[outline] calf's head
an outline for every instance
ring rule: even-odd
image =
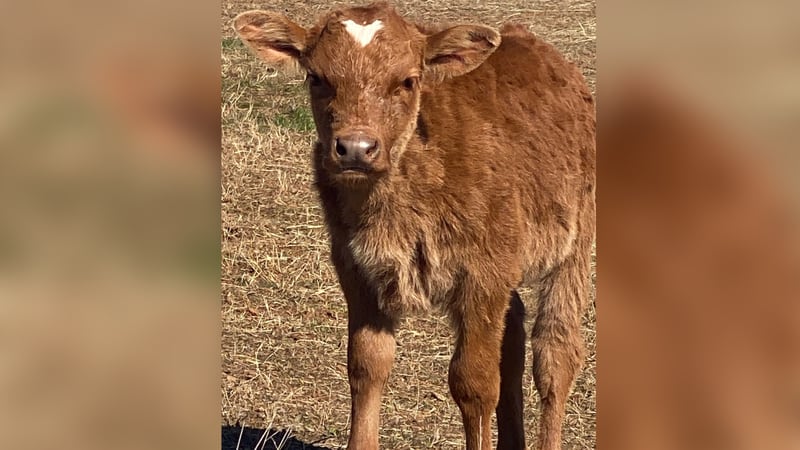
[[[386,2],[340,10],[328,14],[307,30],[279,13],[263,11],[248,11],[236,17],[234,27],[239,36],[261,59],[274,66],[293,64],[305,70],[318,137],[317,156],[332,180],[340,182],[368,182],[386,174],[395,167],[416,127],[422,91],[449,77],[462,75],[479,66],[500,44],[500,36],[493,28],[477,25],[460,25],[429,33],[403,19]]]

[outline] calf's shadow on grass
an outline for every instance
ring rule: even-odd
[[[222,428],[222,450],[333,450],[333,449],[304,442],[292,436],[288,430],[264,429],[244,427],[237,425],[224,425]]]

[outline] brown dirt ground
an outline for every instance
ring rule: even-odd
[[[349,426],[349,394],[346,373],[346,309],[328,256],[328,245],[312,183],[310,156],[314,130],[300,78],[270,73],[234,37],[229,24],[236,14],[251,9],[280,9],[302,24],[309,25],[315,16],[343,2],[277,0],[267,4],[234,1],[222,2],[222,112],[223,134],[222,173],[222,421],[223,448],[310,448],[302,444],[314,443],[321,448],[344,447]],[[399,332],[396,363],[383,400],[381,435],[383,449],[463,449],[460,415],[449,394],[446,374],[453,343],[451,334],[443,317],[435,312],[429,316],[408,318]],[[582,69],[593,91],[595,83],[595,1],[557,0],[436,1],[412,0],[395,2],[400,11],[416,20],[478,22],[496,26],[508,20],[528,25],[531,30],[555,45]],[[568,405],[564,441],[565,449],[595,448],[595,311],[593,303],[585,316],[583,332],[590,349],[585,367],[577,380]],[[529,344],[525,394],[525,413],[529,448],[534,448],[539,398],[532,382]],[[530,330],[534,306],[532,296],[524,289],[520,291],[529,313],[527,325]]]

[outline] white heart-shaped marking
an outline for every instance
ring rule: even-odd
[[[377,20],[367,25],[360,25],[351,20],[346,20],[342,22],[345,26],[348,33],[363,47],[364,47],[370,43],[374,37],[375,33],[384,27],[381,21]]]

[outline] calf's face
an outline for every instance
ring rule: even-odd
[[[305,70],[318,137],[317,156],[333,182],[352,183],[370,182],[392,171],[396,167],[416,127],[423,89],[432,89],[445,78],[463,75],[480,65],[500,44],[500,36],[494,29],[477,25],[461,25],[428,34],[405,20],[385,3],[335,11],[323,17],[314,27],[307,29],[296,24],[281,14],[263,11],[249,11],[236,17],[234,27],[239,36],[266,62],[275,65],[293,63]]]

